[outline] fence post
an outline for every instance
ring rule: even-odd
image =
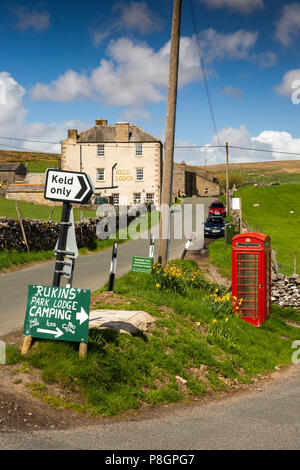
[[[271,251],[272,263],[275,268],[276,274],[280,273],[279,272],[277,260],[275,251],[272,249]]]
[[[19,209],[18,204],[19,203],[15,202],[16,209],[18,218],[20,225],[23,237],[24,242],[26,246],[28,252],[30,251],[25,232],[23,224],[21,215]]]

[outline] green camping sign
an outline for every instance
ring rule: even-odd
[[[28,295],[26,313],[23,332],[24,336],[31,336],[37,338],[51,339],[78,342],[88,342],[89,315],[90,301],[90,291],[83,289],[54,287],[34,285],[28,286]]]

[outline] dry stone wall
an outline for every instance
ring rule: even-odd
[[[58,238],[59,230],[59,222],[49,222],[38,220],[23,219],[23,225],[28,244],[30,250],[50,250],[54,249]],[[0,217],[0,251],[15,249],[18,251],[26,251],[27,249],[23,237],[21,227],[19,221],[11,218]],[[75,230],[77,243],[78,247],[90,246],[96,238],[96,229],[97,223],[102,219],[98,218],[89,218],[91,219],[86,219],[81,222],[75,222]],[[128,217],[128,224],[135,218],[133,217]],[[119,221],[117,216],[116,225],[118,229]]]

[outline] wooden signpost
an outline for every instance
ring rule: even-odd
[[[28,299],[23,333],[24,338],[22,354],[26,354],[30,349],[32,342],[32,338],[42,338],[80,342],[79,353],[80,357],[86,357],[87,353],[90,295],[90,290],[76,289],[71,288],[74,266],[74,261],[78,254],[75,235],[75,228],[71,203],[85,204],[90,198],[94,191],[93,185],[89,176],[84,173],[63,171],[54,169],[47,169],[44,198],[63,202],[62,213],[58,241],[55,249],[56,257],[54,273],[52,286],[28,286]],[[60,284],[62,275],[69,279],[68,287],[61,289]]]

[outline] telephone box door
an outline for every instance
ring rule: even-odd
[[[236,281],[236,292],[233,292],[237,299],[242,301],[241,305],[239,306],[241,317],[258,327],[263,322],[261,317],[264,295],[263,290],[264,283],[261,278],[262,274],[262,259],[263,253],[258,251],[259,252],[246,253],[236,252],[236,259],[237,276]]]

